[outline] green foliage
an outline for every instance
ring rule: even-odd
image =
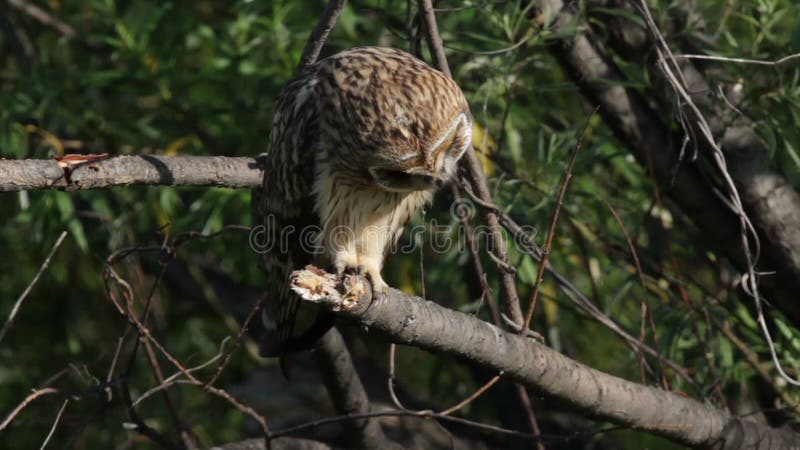
[[[570,83],[548,51],[548,43],[576,31],[552,31],[551,17],[535,15],[526,2],[440,1],[439,23],[454,75],[469,98],[476,121],[486,136],[476,147],[485,156],[497,204],[519,223],[536,227],[535,242],[543,245],[569,157],[586,122],[590,120],[555,236],[549,262],[605,313],[636,337],[641,332],[643,303],[654,317],[656,331],[646,326],[645,341],[691,374],[696,388],[666,368],[669,387],[718,404],[769,385],[744,358],[739,344],[754,352],[768,369],[772,364],[748,300],[729,281],[731,269],[665,201],[644,167],[638,165]],[[65,153],[251,155],[265,151],[274,97],[293,72],[308,36],[325,4],[322,0],[260,2],[67,0],[47,2],[41,6],[76,30],[80,37],[71,39],[15,9],[5,10],[20,38],[17,47],[7,29],[0,40],[0,158],[44,158]],[[74,193],[30,192],[0,195],[0,256],[0,318],[4,318],[63,229],[70,235],[23,307],[13,328],[0,344],[0,415],[9,412],[29,390],[61,372],[56,384],[62,392],[82,393],[104,380],[125,323],[106,299],[102,263],[113,250],[138,244],[158,245],[166,234],[195,230],[209,234],[229,224],[250,224],[250,193],[244,190],[136,187]],[[213,266],[236,285],[260,289],[264,285],[245,232],[232,232],[181,247],[177,256],[211,300],[196,302],[160,282],[151,326],[160,340],[189,366],[215,356],[224,338],[239,330],[202,277],[203,268]],[[699,31],[713,37],[718,55],[773,60],[800,50],[800,8],[793,0],[697,1],[702,23],[691,22],[668,38],[676,42]],[[450,225],[455,241],[459,222],[451,215],[448,193],[441,193],[429,211],[410,225],[424,228],[422,250],[393,256],[385,270],[388,283],[491,320],[466,248],[430,251],[433,224]],[[794,62],[775,67],[725,63],[718,83],[741,83],[744,97],[739,109],[752,118],[770,150],[770,164],[800,184],[800,74]],[[639,356],[610,331],[580,310],[546,276],[534,324],[553,347],[590,366],[634,380],[640,380]],[[466,397],[484,381],[474,369],[454,360],[404,348],[398,353],[398,380],[432,405],[447,407]],[[130,420],[119,402],[105,409],[101,398],[89,395],[73,403],[51,445],[70,448],[149,447],[119,424]],[[323,53],[359,45],[378,44],[406,48],[406,2],[354,1],[344,11]],[[183,411],[190,412],[192,429],[206,446],[248,437],[255,431],[249,419],[193,386],[176,390]],[[43,397],[24,411],[0,440],[21,449],[40,445],[61,403]],[[158,253],[130,256],[118,268],[140,301],[146,297],[160,269]],[[795,325],[776,314],[774,337],[785,368],[795,375],[800,368],[800,333]],[[508,245],[525,308],[536,279],[539,264],[514,245]],[[232,387],[258,368],[275,363],[254,357],[251,350],[237,352],[218,385]],[[667,448],[663,441],[631,431],[591,438],[623,448]],[[140,407],[149,425],[168,434],[174,430],[163,404],[152,398]],[[462,412],[467,417],[500,424],[496,401],[483,399]],[[632,86],[650,94],[654,88],[645,62],[624,65]],[[660,24],[679,16],[687,1],[652,1]],[[129,383],[137,396],[154,384],[142,358]],[[495,301],[501,291],[497,272],[482,240],[483,261]],[[661,365],[647,357],[656,374],[645,374],[647,384],[659,385]],[[366,344],[385,366],[383,341]],[[730,328],[742,344],[732,342],[711,318]],[[607,14],[634,20],[631,12],[607,10]],[[786,414],[780,421],[795,422],[798,415]]]

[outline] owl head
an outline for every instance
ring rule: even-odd
[[[319,86],[321,93],[324,129],[329,132],[333,146],[330,152],[341,171],[351,171],[353,177],[387,191],[406,192],[438,189],[454,177],[457,164],[471,142],[472,118],[466,98],[454,81],[408,53],[396,49],[376,47],[361,47],[342,52],[328,59],[320,73]]]
[[[438,189],[445,185],[455,176],[457,164],[471,142],[472,122],[468,111],[463,111],[456,114],[440,133],[429,139],[408,139],[408,141],[419,141],[417,148],[409,148],[383,152],[374,159],[368,170],[376,185],[388,191],[400,192]]]

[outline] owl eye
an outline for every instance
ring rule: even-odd
[[[370,172],[377,184],[389,190],[396,191],[404,191],[425,190],[437,187],[441,184],[441,177],[436,177],[432,175],[416,173],[409,173],[405,171],[381,168],[371,168]]]
[[[375,180],[382,184],[393,185],[398,185],[407,183],[412,175],[400,170],[382,169],[371,169],[370,171]]]

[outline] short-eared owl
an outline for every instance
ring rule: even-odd
[[[381,275],[385,255],[410,217],[431,199],[433,192],[454,176],[458,160],[466,150],[471,138],[472,119],[465,96],[453,81],[409,54],[393,48],[361,47],[347,50],[310,65],[287,84],[276,101],[262,192],[255,198],[256,224],[265,226],[265,234],[273,244],[263,253],[262,262],[268,274],[269,297],[280,338],[278,353],[284,355],[309,345],[331,326],[330,320],[319,320],[304,329],[295,329],[299,301],[288,286],[290,272],[311,263],[340,274],[346,270],[363,271],[371,281],[376,298],[380,300],[389,290]]]

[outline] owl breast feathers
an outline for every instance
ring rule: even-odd
[[[299,301],[288,288],[289,272],[310,263],[341,273],[347,270],[363,271],[371,281],[377,300],[384,296],[389,288],[380,275],[385,255],[410,217],[430,199],[434,191],[454,177],[457,163],[471,141],[472,119],[465,96],[453,81],[409,54],[394,48],[361,47],[344,51],[310,66],[289,82],[277,98],[262,191],[254,204],[257,222],[273,244],[262,253],[262,262],[268,274],[269,293],[280,337],[279,354],[287,354],[308,330],[295,330]],[[316,338],[328,328],[317,326]]]

